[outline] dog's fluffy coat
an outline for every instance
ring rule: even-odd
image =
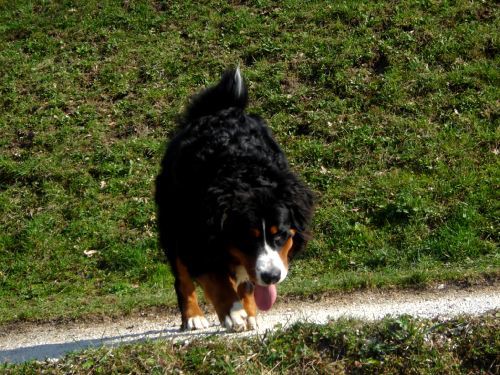
[[[254,296],[254,288],[270,288],[285,277],[289,259],[306,244],[308,226],[312,213],[312,194],[290,169],[284,154],[273,138],[262,118],[244,113],[248,96],[246,87],[238,69],[226,71],[218,84],[203,91],[193,98],[180,122],[177,133],[170,142],[162,163],[162,168],[156,182],[156,196],[160,242],[166,253],[175,277],[175,287],[181,312],[183,328],[204,328],[207,324],[197,303],[193,280],[201,285],[208,300],[212,302],[223,325],[236,330],[251,328],[255,325],[256,306]]]

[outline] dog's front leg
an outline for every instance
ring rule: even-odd
[[[249,281],[244,281],[237,285],[237,293],[243,304],[243,306],[248,316],[247,320],[248,328],[252,330],[257,328],[256,319],[257,309],[254,296],[254,288],[253,284]]]
[[[248,319],[249,317],[238,294],[234,288],[233,283],[229,276],[210,273],[199,276],[196,280],[202,287],[206,297],[213,305],[220,321],[221,325],[230,330],[239,332],[249,328],[253,329],[252,323]],[[255,317],[253,317],[253,322],[255,321]]]

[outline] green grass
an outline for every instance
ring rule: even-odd
[[[58,362],[32,362],[19,365],[0,365],[2,372],[8,374],[27,373],[64,374],[68,373],[77,374],[125,373],[142,374],[184,373],[189,374],[261,374],[265,373],[316,374],[373,374],[491,374],[498,373],[499,366],[498,349],[500,342],[500,322],[498,314],[493,313],[479,318],[458,318],[450,321],[422,320],[409,317],[389,318],[373,323],[364,323],[354,320],[341,320],[322,326],[307,324],[297,324],[287,330],[243,340],[232,340],[227,337],[214,337],[185,344],[160,341],[124,345],[114,349],[107,348],[93,349],[69,355]]]
[[[424,285],[438,281],[498,277],[500,266],[498,244],[499,120],[499,6],[488,2],[345,2],[251,1],[244,2],[92,1],[7,1],[0,2],[0,255],[0,322],[85,316],[91,314],[118,314],[136,309],[174,304],[172,278],[156,243],[153,183],[167,139],[174,131],[174,121],[192,93],[215,81],[226,66],[240,64],[250,87],[251,110],[266,118],[294,168],[317,194],[317,210],[313,226],[314,239],[295,264],[290,279],[281,286],[281,294],[302,294],[370,287]]]

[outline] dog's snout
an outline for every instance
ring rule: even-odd
[[[268,285],[275,284],[279,282],[281,277],[281,271],[278,269],[272,269],[272,270],[264,272],[260,275],[261,278],[264,283]]]

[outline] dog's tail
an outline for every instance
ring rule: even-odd
[[[185,113],[185,120],[188,122],[207,115],[213,114],[221,110],[233,107],[244,109],[247,105],[248,97],[247,89],[242,77],[239,67],[235,69],[231,69],[224,72],[221,79],[217,85],[208,88],[204,90],[199,94],[193,97]]]

